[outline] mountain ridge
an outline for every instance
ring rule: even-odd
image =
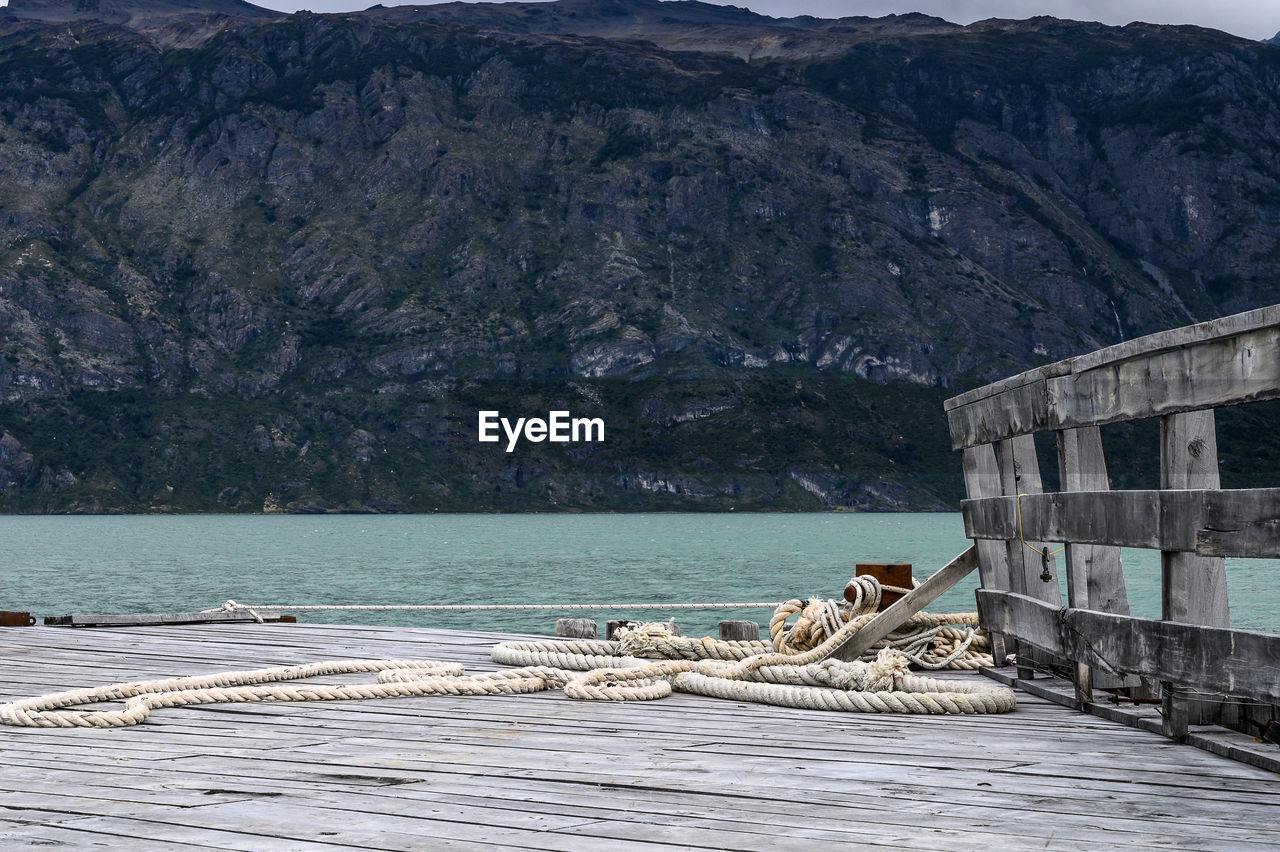
[[[338,15],[181,15],[137,25],[0,18],[0,447],[0,507],[10,511],[954,508],[960,463],[948,450],[940,400],[962,389],[1132,336],[1273,302],[1280,255],[1280,164],[1270,141],[1280,130],[1280,57],[1269,46],[1195,28],[989,21],[963,28],[933,19],[788,23],[689,5],[642,2],[368,10]],[[511,454],[475,441],[479,409],[536,417],[564,407],[607,420],[604,446],[531,446]]]

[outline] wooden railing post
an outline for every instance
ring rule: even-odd
[[[1206,557],[1186,552],[1162,551],[1162,616],[1163,620],[1216,627],[1230,627],[1224,558]],[[1214,410],[1209,409],[1161,417],[1161,489],[1220,489]],[[1185,737],[1187,724],[1211,724],[1222,719],[1223,709],[1220,702],[1175,698],[1171,684],[1162,684],[1165,734],[1174,737]]]
[[[1061,596],[1054,558],[1049,559],[1050,581],[1040,579],[1045,567],[1040,553],[1047,547],[1044,542],[1017,537],[1007,542],[1011,591],[1061,606]],[[1043,492],[1033,435],[1023,435],[1000,441],[997,446],[1002,489],[1004,496],[1016,496],[1020,494],[1039,494]],[[1018,647],[1017,652],[1020,660],[1042,663],[1050,662],[1045,654],[1028,647]],[[1034,668],[1020,664],[1017,668],[1017,677],[1033,678]]]
[[[963,467],[967,496],[972,499],[1000,496],[1002,492],[1000,473],[993,446],[988,444],[967,448],[963,452]],[[983,588],[1004,591],[1010,591],[1008,552],[1005,544],[992,540],[976,540],[980,581]],[[991,638],[993,659],[997,667],[1005,666],[1008,652],[1004,636],[992,631]]]
[[[1128,615],[1130,611],[1121,565],[1120,547],[1067,543],[1065,552],[1068,604],[1071,608],[1086,609]],[[1061,491],[1110,491],[1110,483],[1098,427],[1058,430],[1057,438]],[[1112,688],[1125,685],[1125,680],[1104,673],[1095,675],[1087,664],[1077,661],[1075,675],[1077,698],[1083,705],[1092,702],[1092,688]]]

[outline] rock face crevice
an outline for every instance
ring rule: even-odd
[[[1280,49],[1211,31],[1142,25],[1117,28],[1044,19],[957,26],[929,17],[774,20],[731,8],[637,0],[374,9],[345,15],[280,15],[235,1],[14,0],[0,20],[0,427],[23,451],[4,450],[2,507],[22,509],[196,507],[305,509],[746,506],[945,507],[958,492],[958,467],[922,447],[942,433],[920,423],[947,393],[1128,337],[1275,302],[1280,243]],[[530,416],[581,399],[608,415],[619,445],[536,457],[516,483],[474,445],[469,425],[488,392],[531,404]],[[139,457],[135,464],[96,450],[104,433]],[[905,394],[903,412],[871,408]],[[860,396],[857,416],[831,396]]]

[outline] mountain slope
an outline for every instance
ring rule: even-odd
[[[128,23],[86,16],[55,25],[18,16],[43,3],[25,0],[0,19],[0,507],[13,510],[222,509],[888,508],[954,506],[959,463],[947,449],[939,400],[956,390],[1127,337],[1272,302],[1280,253],[1280,51],[1208,30],[1141,26],[1113,28],[1043,19],[957,27],[918,15],[878,21],[776,20],[702,4],[631,2],[448,6],[260,19],[249,13]],[[606,419],[605,445],[525,445],[512,453],[475,439],[478,409],[535,417],[559,408]]]

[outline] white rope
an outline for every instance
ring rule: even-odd
[[[873,578],[857,578],[853,605],[817,600],[779,603],[770,624],[771,643],[674,636],[670,624],[655,623],[621,631],[615,641],[574,639],[503,642],[490,650],[493,661],[518,668],[467,676],[460,665],[423,660],[340,660],[256,670],[123,683],[68,691],[0,704],[0,724],[36,727],[110,727],[134,725],[146,720],[154,708],[206,703],[362,699],[411,696],[517,694],[562,687],[569,698],[619,701],[658,699],[677,691],[798,708],[852,712],[936,713],[995,713],[1015,709],[1013,691],[991,684],[933,680],[909,675],[909,665],[968,667],[985,638],[972,629],[977,614],[928,615],[920,612],[862,661],[842,662],[828,657],[874,617],[884,588]],[[654,609],[751,608],[765,604],[489,605],[298,606],[269,609]],[[324,675],[376,671],[378,684],[312,685],[282,683]],[[125,709],[82,710],[82,705],[125,700]],[[227,601],[223,610],[247,611],[261,621],[255,608]],[[788,617],[802,616],[789,631],[784,628]]]
[[[891,648],[880,649],[873,661],[844,662],[827,658],[866,622],[849,621],[818,647],[798,654],[778,653],[762,643],[730,643],[711,639],[691,640],[671,635],[665,624],[648,624],[634,630],[621,629],[617,642],[520,641],[501,643],[492,650],[495,661],[521,665],[541,665],[552,659],[563,660],[568,645],[573,653],[608,651],[625,654],[664,655],[672,658],[640,663],[629,656],[627,666],[595,667],[565,684],[564,691],[571,698],[618,701],[659,699],[677,690],[733,700],[807,709],[855,712],[940,713],[990,713],[1011,711],[1017,702],[1011,690],[991,684],[933,680],[908,675],[908,658]],[[765,648],[733,662],[725,662],[725,656]]]
[[[485,674],[465,675],[462,665],[420,660],[340,660],[256,670],[123,683],[68,691],[0,704],[0,723],[13,726],[52,728],[131,726],[145,721],[154,708],[216,703],[369,699],[406,696],[524,694],[562,686],[569,698],[622,701],[659,699],[676,690],[723,698],[799,708],[853,712],[944,713],[988,713],[1012,711],[1016,703],[1012,691],[1000,686],[934,680],[908,676],[908,659],[892,649],[883,649],[873,662],[844,662],[824,658],[853,632],[848,624],[823,646],[795,657],[770,651],[730,663],[715,659],[651,661],[624,655],[625,634],[621,641],[575,640],[501,643],[492,650],[492,658],[501,663],[531,660],[532,664]],[[306,685],[280,682],[353,672],[378,672],[378,684]],[[82,705],[125,700],[125,709],[82,710]],[[666,629],[657,623],[640,629]]]
[[[863,653],[862,659],[871,659],[883,648],[893,648],[904,654],[915,666],[927,669],[973,669],[993,665],[989,637],[977,630],[977,613],[932,614],[921,612],[910,617],[892,633],[875,643]],[[858,630],[876,616],[881,605],[883,591],[910,593],[909,589],[881,584],[873,575],[852,577],[845,591],[847,597],[852,593],[853,601],[810,599],[806,601],[795,599],[782,603],[776,610],[769,624],[770,640],[774,649],[783,653],[796,654],[821,645],[845,624],[852,622]],[[799,616],[794,624],[788,623],[791,616]]]
[[[779,606],[779,602],[652,603],[529,604],[439,604],[435,605],[385,604],[358,605],[354,604],[326,605],[245,605],[229,599],[220,608],[203,610],[202,612],[243,611],[252,613],[256,610],[277,611],[579,611],[596,610],[619,611],[744,609],[774,609]]]

